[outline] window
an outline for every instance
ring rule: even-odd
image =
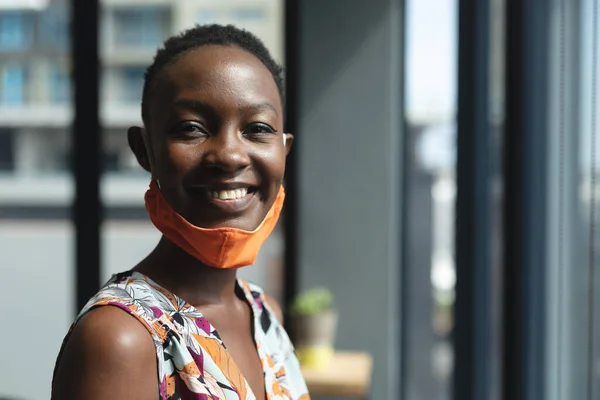
[[[128,47],[149,49],[153,49],[159,45],[163,39],[166,33],[164,21],[165,15],[162,9],[140,8],[134,9],[119,9],[114,12],[115,36],[115,47]]]
[[[49,68],[49,99],[51,103],[58,104],[66,104],[70,99],[71,92],[70,91],[70,77],[67,70],[61,65],[54,65]]]
[[[204,24],[215,23],[219,20],[220,14],[217,10],[216,10],[204,8],[197,12],[197,16],[196,21],[199,24]]]
[[[26,72],[23,66],[18,64],[6,64],[0,71],[1,76],[0,97],[0,104],[3,105],[13,106],[22,104],[25,100]]]
[[[69,44],[69,38],[68,25],[64,23],[68,17],[66,8],[60,7],[50,8],[45,12],[40,14],[38,22],[39,20],[38,40],[41,46],[45,48],[50,47],[63,50],[67,48]]]
[[[122,81],[122,101],[128,104],[133,104],[138,105],[141,101],[145,69],[144,67],[138,67],[133,66],[129,67],[124,67],[121,73]]]
[[[241,8],[233,11],[234,20],[241,22],[239,23],[246,22],[257,22],[263,20],[265,15],[264,10],[259,8]]]
[[[8,51],[25,50],[30,44],[30,34],[31,30],[25,13],[16,11],[12,11],[8,12],[0,12],[0,50]]]
[[[408,282],[404,283],[408,309],[405,329],[406,343],[406,379],[403,398],[414,400],[449,398],[451,390],[450,384],[454,365],[451,338],[454,323],[452,310],[455,296],[454,211],[456,200],[456,145],[455,96],[456,90],[457,0],[407,0],[406,50],[406,133],[410,156],[407,165],[407,228],[406,263]],[[446,67],[440,69],[440,62]]]
[[[551,175],[550,212],[553,217],[549,237],[550,256],[547,315],[548,342],[546,346],[548,363],[547,391],[549,400],[584,399],[599,398],[600,347],[598,340],[600,333],[600,268],[598,249],[600,245],[600,187],[598,178],[600,171],[600,105],[598,101],[600,90],[600,41],[597,36],[600,31],[600,11],[597,0],[583,0],[576,6],[556,6],[554,12],[561,17],[551,26],[554,31],[551,56],[555,64],[550,84],[552,99],[549,116],[552,137],[549,166]]]

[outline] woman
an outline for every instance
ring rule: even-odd
[[[142,101],[143,127],[131,127],[128,132],[129,144],[139,163],[153,177],[145,199],[150,218],[163,235],[156,248],[132,270],[113,277],[83,309],[65,340],[57,361],[53,383],[53,399],[295,399],[310,399],[291,344],[281,325],[281,312],[278,306],[258,288],[237,278],[236,269],[253,263],[260,247],[277,222],[284,199],[282,184],[286,157],[292,145],[292,135],[283,133],[283,92],[282,71],[259,40],[247,32],[228,26],[211,25],[197,27],[167,41],[146,73]]]

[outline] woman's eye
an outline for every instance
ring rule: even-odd
[[[250,126],[243,132],[246,134],[251,135],[272,134],[276,132],[273,128],[265,124],[254,124]]]
[[[195,123],[184,123],[175,127],[174,132],[179,134],[188,135],[203,135],[207,134],[206,130],[199,124]]]

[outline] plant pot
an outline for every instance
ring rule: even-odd
[[[297,315],[292,317],[292,329],[297,355],[302,366],[316,369],[325,368],[329,362],[333,354],[338,321],[338,316],[337,312],[332,310],[312,315]]]

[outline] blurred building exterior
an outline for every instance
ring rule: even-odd
[[[68,1],[63,0],[0,2],[0,205],[68,204],[72,195],[72,182],[68,174],[70,155],[70,125],[72,116],[69,49],[70,45]],[[282,1],[272,0],[233,1],[207,0],[105,0],[102,5],[101,36],[102,87],[101,96],[101,119],[105,130],[103,164],[105,175],[103,194],[106,205],[142,205],[139,193],[147,186],[147,178],[141,171],[128,148],[125,131],[129,126],[140,123],[140,105],[143,75],[157,48],[166,38],[198,23],[231,23],[249,30],[260,37],[278,60],[283,61]]]

